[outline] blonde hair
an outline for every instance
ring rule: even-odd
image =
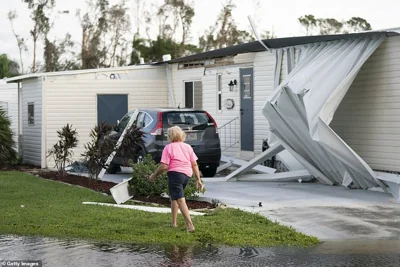
[[[186,138],[186,134],[183,131],[179,126],[174,126],[168,129],[168,140],[172,142],[184,142]]]

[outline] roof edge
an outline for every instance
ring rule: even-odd
[[[13,82],[17,82],[23,80],[34,78],[55,76],[71,75],[86,74],[104,72],[122,71],[126,70],[145,69],[157,67],[159,67],[154,64],[147,64],[143,65],[137,65],[121,67],[111,68],[106,68],[90,69],[80,70],[66,71],[54,72],[34,73],[22,75],[6,79],[7,84],[8,83]]]

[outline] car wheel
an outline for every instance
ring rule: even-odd
[[[107,170],[107,173],[110,174],[116,174],[119,170],[120,172],[120,166],[117,164],[115,164],[111,163]]]
[[[142,163],[145,157],[145,154],[143,150],[140,150],[137,155],[136,162],[137,163]]]
[[[213,177],[215,176],[217,171],[217,167],[215,166],[211,166],[209,167],[205,167],[200,169],[200,170],[204,177]]]

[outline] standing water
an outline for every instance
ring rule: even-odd
[[[59,240],[37,237],[0,236],[0,266],[6,266],[7,261],[16,260],[40,260],[43,266],[70,266],[189,266],[297,266],[400,266],[400,240],[365,241],[361,242],[355,241],[325,242],[308,249],[282,247],[268,248],[249,248],[215,247],[210,245],[202,247],[152,246],[126,245],[91,243],[75,241]]]

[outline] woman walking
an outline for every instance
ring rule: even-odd
[[[188,232],[194,232],[195,228],[192,222],[185,199],[184,190],[188,183],[194,172],[196,179],[196,186],[200,191],[202,187],[200,178],[200,174],[196,159],[198,159],[190,145],[184,143],[186,136],[180,127],[175,126],[168,129],[168,138],[171,143],[166,146],[163,151],[160,165],[154,174],[149,177],[149,181],[155,181],[159,175],[166,171],[168,176],[168,189],[170,194],[171,204],[172,222],[171,227],[177,227],[177,220],[178,208],[179,208],[186,222]]]

